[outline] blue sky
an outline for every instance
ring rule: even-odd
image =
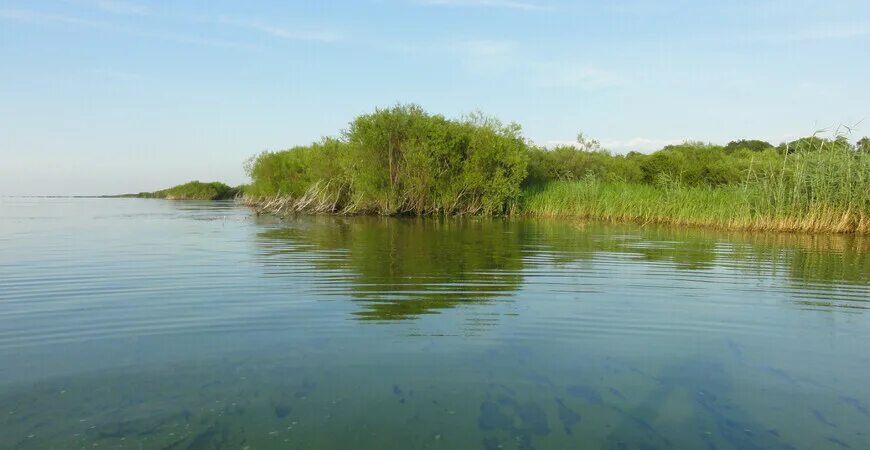
[[[582,2],[559,0],[397,0],[240,2],[236,1],[0,0],[0,194],[95,194],[153,190],[193,179],[245,182],[242,162],[253,154],[309,142],[342,129],[356,115],[399,102],[417,102],[430,111],[453,117],[476,110],[522,124],[527,137],[540,144],[572,141],[580,130],[617,152],[646,151],[686,139],[723,143],[732,139],[756,137],[777,142],[840,124],[855,125],[870,116],[870,1],[738,0],[724,2],[624,0]],[[870,133],[870,123],[860,123],[855,138]]]

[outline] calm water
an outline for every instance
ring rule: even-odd
[[[309,449],[611,449],[811,449],[870,449],[870,242],[856,238],[744,234],[558,221],[442,220],[307,217],[282,222],[256,217],[231,204],[125,199],[4,199],[0,199],[0,448]]]

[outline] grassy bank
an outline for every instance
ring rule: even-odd
[[[855,145],[836,133],[827,138],[815,135],[775,145],[759,140],[736,140],[722,146],[693,141],[665,147],[650,153],[611,154],[596,141],[580,135],[574,145],[547,148],[536,146],[523,138],[520,127],[478,114],[454,120],[429,114],[414,105],[402,105],[358,117],[337,137],[327,137],[310,145],[256,155],[246,166],[253,183],[242,191],[241,201],[261,213],[284,215],[303,213],[402,215],[481,215],[552,216],[682,225],[700,225],[731,229],[853,233],[870,233],[870,145],[865,137]]]
[[[527,188],[519,210],[522,214],[541,217],[577,217],[643,223],[664,223],[678,225],[700,225],[731,229],[853,233],[870,234],[870,153],[848,151],[844,149],[831,148],[785,154],[775,171],[767,167],[761,172],[750,167],[744,180],[739,183],[719,185],[687,185],[683,183],[663,181],[651,184],[605,180],[592,176],[580,181],[552,182]]]
[[[621,182],[610,182],[591,180],[578,182],[555,182],[542,187],[528,189],[520,211],[521,215],[539,217],[571,217],[623,222],[700,226],[737,230],[853,233],[870,234],[870,215],[865,211],[833,207],[824,203],[802,202],[789,207],[772,204],[764,190],[756,187],[680,187],[671,189]]]

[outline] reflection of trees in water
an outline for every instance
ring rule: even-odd
[[[350,274],[351,280],[348,285],[352,295],[365,306],[356,316],[362,320],[394,320],[411,318],[468,303],[485,303],[497,297],[508,295],[520,286],[522,263],[520,247],[521,239],[515,223],[499,220],[461,220],[322,217],[301,222],[298,226],[267,231],[260,234],[261,245],[268,247],[265,253],[273,262],[277,254],[291,252],[326,252],[328,256],[311,261],[318,269],[334,271],[343,270]],[[291,241],[295,246],[284,247],[269,245],[269,241]]]
[[[714,230],[604,224],[579,224],[575,222],[551,220],[519,221],[514,220],[308,217],[300,219],[289,227],[269,230],[258,234],[264,262],[274,268],[281,268],[283,255],[289,259],[293,255],[312,264],[318,270],[349,273],[350,279],[339,279],[365,307],[356,316],[362,320],[390,320],[407,319],[468,303],[484,303],[516,291],[522,284],[524,267],[587,261],[595,265],[594,259],[606,254],[619,255],[687,272],[722,268],[755,277],[784,277],[792,289],[808,288],[806,297],[796,300],[797,304],[811,307],[866,309],[867,295],[848,294],[848,302],[821,301],[817,298],[845,288],[870,284],[870,240],[856,236],[829,236],[720,232]]]

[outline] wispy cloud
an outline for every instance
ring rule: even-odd
[[[650,153],[669,145],[679,144],[687,141],[687,139],[663,139],[635,137],[636,138],[618,139],[601,139],[599,142],[602,148],[618,154],[624,154],[633,151],[644,153]],[[559,146],[578,147],[577,141],[559,140],[545,141],[544,146],[551,149]]]
[[[304,27],[300,26],[296,27],[285,27],[269,24],[255,20],[238,19],[222,17],[210,22],[221,24],[245,28],[272,36],[272,37],[289,40],[312,41],[329,43],[344,40],[345,38],[344,34],[334,29],[324,27],[320,28]]]
[[[112,69],[91,69],[86,71],[86,74],[98,79],[109,80],[115,80],[129,82],[140,82],[146,79],[142,74]]]
[[[619,153],[627,153],[631,151],[635,151],[645,153],[649,153],[660,149],[668,145],[676,145],[690,140],[686,138],[672,139],[646,138],[639,137],[624,139],[604,139],[600,140],[601,146],[614,152]]]
[[[538,86],[546,88],[566,88],[575,87],[592,90],[620,86],[626,84],[626,80],[624,76],[612,70],[608,70],[574,61],[541,62],[534,66]]]
[[[0,20],[6,20],[29,24],[42,25],[62,24],[138,37],[165,40],[179,43],[220,48],[230,48],[239,49],[248,47],[237,42],[218,39],[202,36],[182,34],[172,32],[144,30],[135,29],[106,22],[84,19],[73,16],[51,14],[25,10],[10,10],[0,9]]]
[[[860,23],[853,23],[829,25],[825,27],[813,28],[807,28],[792,32],[774,33],[764,34],[757,37],[758,41],[781,42],[820,41],[829,40],[844,40],[864,38],[870,37],[870,22],[864,22]]]
[[[9,20],[24,23],[38,24],[51,23],[67,24],[100,29],[110,29],[114,28],[109,24],[102,22],[88,20],[70,16],[43,13],[26,10],[18,10],[0,9],[0,19]]]
[[[218,48],[256,50],[250,46],[237,42],[203,36],[183,34],[159,31],[132,31],[129,34],[141,37],[148,37],[192,45]]]
[[[511,41],[493,40],[469,40],[460,43],[456,46],[459,50],[463,63],[468,70],[490,77],[504,75],[508,75],[520,78],[532,85],[541,88],[577,88],[587,90],[597,90],[625,85],[627,81],[626,77],[615,71],[596,66],[593,62],[586,62],[571,58],[562,59],[542,58],[525,49],[519,44]]]
[[[459,43],[457,46],[465,64],[469,69],[478,72],[499,72],[508,69],[517,64],[519,60],[519,51],[518,47],[515,43],[507,41],[491,40],[470,40]]]
[[[543,4],[523,1],[503,0],[419,0],[419,3],[426,5],[433,6],[466,7],[484,7],[510,9],[529,11],[549,11],[554,9],[551,6]]]
[[[94,3],[96,7],[102,10],[110,13],[128,15],[143,15],[148,13],[148,9],[147,6],[141,4],[117,0],[99,0]]]

